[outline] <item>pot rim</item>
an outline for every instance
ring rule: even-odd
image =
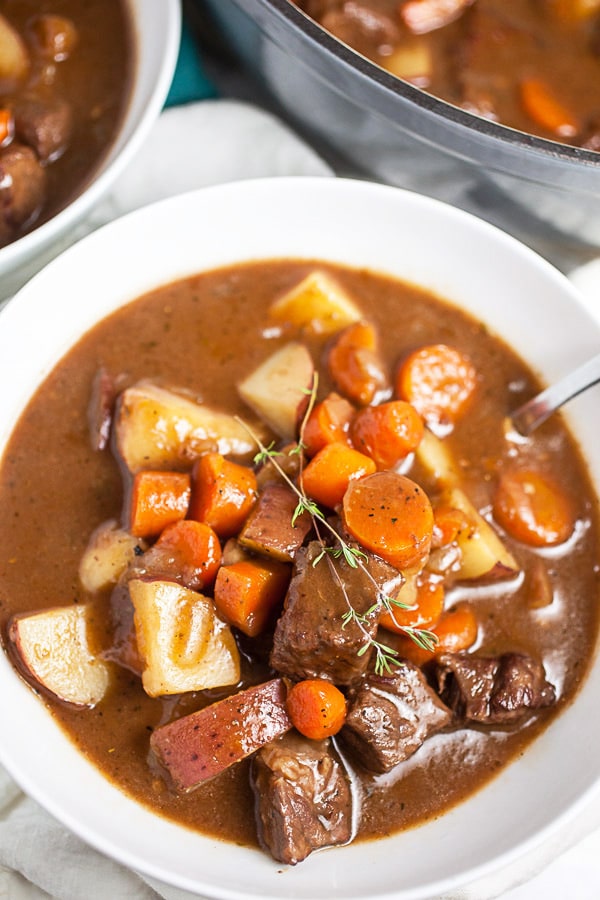
[[[520,176],[535,182],[550,183],[558,187],[596,192],[600,195],[600,153],[529,134],[489,120],[435,97],[387,72],[334,37],[288,0],[231,0],[244,15],[252,17],[270,38],[276,41],[288,53],[297,51],[302,61],[309,65],[312,73],[327,81],[330,88],[347,94],[350,99],[382,115],[419,140],[444,149],[453,155],[474,164],[483,162],[494,170]],[[329,76],[332,63],[338,66],[339,81],[332,83]]]

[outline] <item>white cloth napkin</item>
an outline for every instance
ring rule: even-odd
[[[196,187],[250,177],[286,175],[334,175],[330,168],[309,147],[271,115],[248,104],[230,100],[205,101],[165,110],[139,153],[104,200],[53,252],[61,249],[111,219],[156,200]],[[192,895],[129,871],[86,845],[21,792],[6,772],[0,766],[0,898],[18,900],[190,900]],[[524,861],[455,893],[444,900],[485,900],[502,895],[507,900],[556,900],[569,896],[579,900],[592,900],[600,895],[600,829],[600,810],[590,809],[549,843],[530,854]],[[594,312],[600,317],[600,262],[573,275]],[[560,853],[577,841],[577,845],[557,859]]]

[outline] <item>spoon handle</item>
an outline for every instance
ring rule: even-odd
[[[600,353],[557,382],[550,386],[520,407],[512,414],[511,419],[513,425],[520,434],[527,436],[567,401],[573,398],[586,389],[600,382]]]

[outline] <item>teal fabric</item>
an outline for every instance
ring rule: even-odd
[[[216,88],[205,73],[200,54],[195,41],[189,27],[184,20],[182,30],[182,34],[177,64],[170,90],[165,105],[166,107],[184,104],[197,100],[213,98],[217,96]]]

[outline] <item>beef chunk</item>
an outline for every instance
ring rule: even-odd
[[[285,479],[282,472],[291,480],[295,481],[299,479],[303,467],[307,461],[304,454],[297,443],[291,443],[282,447],[275,462],[272,458],[267,458],[261,465],[256,473],[256,479],[259,492],[264,491],[268,485],[278,484],[285,485]]]
[[[108,445],[110,440],[114,408],[122,377],[114,377],[102,366],[97,372],[93,380],[87,414],[91,444],[94,450],[104,450]]]
[[[253,760],[251,781],[255,796],[259,839],[277,861],[292,865],[302,861],[315,849],[347,843],[352,838],[352,799],[349,781],[340,763],[334,754],[330,741],[309,741],[293,731],[258,751]]]
[[[292,489],[282,484],[268,484],[261,493],[238,538],[240,545],[253,551],[284,562],[291,562],[296,552],[303,542],[312,526],[311,516],[305,512],[298,516],[292,524],[298,500]]]
[[[36,16],[29,24],[29,33],[35,42],[37,52],[46,59],[58,62],[67,60],[77,45],[79,38],[77,27],[71,19],[57,14],[47,13]]]
[[[15,124],[15,134],[20,141],[34,149],[40,161],[45,163],[55,160],[65,151],[71,138],[73,119],[71,106],[67,101],[53,96],[41,98],[32,95],[19,98],[13,109]]]
[[[353,754],[365,768],[378,773],[386,772],[412,755],[429,736],[440,730],[450,723],[452,715],[430,686],[419,668],[407,662],[392,676],[368,675],[351,697],[346,722],[340,736]]]
[[[126,583],[118,583],[111,593],[109,612],[108,616],[112,633],[112,639],[106,648],[101,651],[101,657],[133,672],[141,678],[144,668],[144,664],[139,651],[134,622],[134,609]]]
[[[437,661],[436,672],[440,695],[459,719],[484,724],[511,724],[523,718],[531,711],[552,705],[556,701],[555,689],[546,679],[543,665],[525,654],[508,653],[498,657],[488,658],[457,654],[441,654]]]
[[[167,580],[176,582],[191,590],[202,591],[206,581],[204,560],[196,558],[191,558],[176,544],[171,546],[167,543],[155,543],[141,554],[132,562],[124,576],[124,580],[128,581],[138,578]]]
[[[31,223],[39,212],[45,200],[46,188],[46,175],[34,152],[30,147],[14,142],[0,151],[0,246],[15,239],[23,227]]]
[[[329,555],[314,563],[323,550],[318,542],[312,542],[297,552],[295,559],[294,572],[288,591],[283,611],[275,630],[271,664],[274,669],[297,679],[320,677],[330,680],[338,685],[348,685],[359,679],[367,669],[370,653],[359,654],[366,642],[366,634],[374,637],[381,611],[377,606],[378,592],[393,593],[403,581],[400,573],[375,555],[368,556],[364,569],[350,567],[343,558],[335,559]],[[349,608],[349,601],[358,614],[366,617],[362,629],[354,620],[344,624],[343,618]]]

